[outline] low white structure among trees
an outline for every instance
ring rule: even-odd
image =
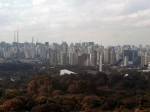
[[[69,74],[77,74],[74,72],[70,71],[66,69],[62,69],[64,70],[60,70],[60,75]]]

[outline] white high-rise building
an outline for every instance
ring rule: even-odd
[[[116,57],[116,61],[119,61],[121,52],[121,47],[119,46],[118,45],[115,49]]]
[[[100,54],[99,61],[99,72],[102,72],[102,54]]]
[[[97,54],[96,50],[94,50],[90,52],[90,65],[92,66],[96,66],[97,62]]]
[[[78,63],[78,54],[75,52],[73,52],[69,54],[69,64],[72,65],[77,65]]]
[[[145,54],[144,62],[145,60],[144,65],[148,65],[148,56],[146,51]]]
[[[129,61],[128,63],[128,57],[126,55],[124,58],[124,66],[128,66]]]
[[[88,53],[91,53],[94,49],[94,47],[92,45],[88,47]]]
[[[99,62],[100,56],[100,54],[103,54],[104,46],[100,46],[96,49],[97,53],[97,65],[99,65],[99,64],[100,60]]]
[[[150,59],[150,55],[145,54],[144,56],[141,56],[141,67],[142,67],[146,66],[144,65],[149,66]]]
[[[30,43],[30,47],[31,51],[30,49],[31,57],[31,58],[35,58],[36,51],[35,44],[34,43]]]

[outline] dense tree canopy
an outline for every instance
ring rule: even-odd
[[[18,75],[23,79],[16,82],[12,82],[6,78],[5,81],[1,81],[0,92],[1,99],[0,100],[0,111],[4,112],[9,111],[23,111],[40,112],[59,111],[63,112],[72,111],[87,111],[91,112],[100,111],[109,111],[116,110],[116,112],[121,112],[123,111],[128,112],[145,110],[149,110],[150,106],[150,75],[149,73],[145,74],[140,74],[136,72],[131,71],[127,77],[125,74],[117,73],[113,73],[107,74],[98,72],[95,74],[84,72],[77,74],[66,75],[50,74],[43,74],[46,72],[41,73],[37,72],[28,73],[24,72],[24,73],[15,74],[16,76]],[[4,73],[0,76],[4,77]]]

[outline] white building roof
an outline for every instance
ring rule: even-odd
[[[125,74],[124,77],[128,77],[129,75],[130,74]]]
[[[60,70],[60,75],[69,74],[77,74],[74,72],[70,71],[66,69],[62,69],[64,70]]]

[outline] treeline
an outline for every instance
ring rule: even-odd
[[[0,71],[24,71],[33,69],[33,65],[25,63],[0,63]]]
[[[50,75],[32,74],[28,80],[17,83],[19,85],[18,88],[12,89],[5,88],[5,89],[1,88],[0,91],[1,98],[0,101],[0,111],[4,112],[7,111],[20,111],[43,112],[48,112],[53,111],[64,112],[77,111],[96,112],[100,111],[101,112],[107,111],[126,112],[130,112],[135,111],[137,112],[142,110],[149,111],[150,105],[150,73],[142,74],[134,72],[136,74],[130,74],[126,77],[125,74],[119,74],[114,73],[110,74],[100,73],[94,74],[90,74],[83,72],[79,74],[63,75]]]

